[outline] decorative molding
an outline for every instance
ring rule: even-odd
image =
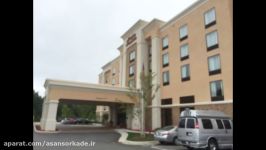
[[[181,12],[174,17],[166,23],[160,28],[160,31],[166,30],[165,29],[173,24],[178,20],[184,17],[195,10],[196,9],[208,1],[209,0],[199,0],[197,1]]]

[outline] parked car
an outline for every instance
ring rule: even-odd
[[[161,143],[159,144],[170,143],[179,144],[179,141],[177,139],[177,132],[178,128],[175,126],[166,126],[162,128],[155,131],[154,135],[154,139],[159,141]]]
[[[233,149],[233,123],[231,119],[226,115],[223,112],[211,110],[191,110],[187,109],[183,111],[182,111],[180,115],[178,130],[178,139],[182,145],[190,149],[195,148],[206,148],[209,150],[215,150],[220,149],[229,148]]]
[[[76,124],[77,120],[76,122],[76,119],[72,118],[66,118],[62,120],[61,119],[61,124]]]
[[[79,118],[77,119],[76,120],[76,124],[89,124],[90,123],[88,119],[84,118]]]

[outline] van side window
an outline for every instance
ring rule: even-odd
[[[195,128],[195,119],[187,119],[186,129],[187,128]]]
[[[219,130],[220,129],[224,129],[224,127],[221,120],[216,120],[216,122]]]
[[[203,128],[206,129],[212,129],[213,127],[210,119],[202,119]]]
[[[186,118],[185,120],[184,118],[180,120],[179,124],[179,128],[185,128],[185,122]]]
[[[229,120],[223,120],[224,125],[226,129],[231,129],[231,126]]]

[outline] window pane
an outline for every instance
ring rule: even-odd
[[[223,96],[224,95],[223,90],[223,88],[222,81],[213,81],[213,83],[212,81],[210,85],[211,89],[211,96],[214,97],[219,96]]]
[[[216,20],[215,15],[215,9],[211,9],[211,10],[205,13],[205,25],[207,25],[212,22]]]
[[[169,53],[167,53],[163,55],[163,63],[164,65],[169,63],[168,54]]]
[[[182,78],[190,77],[189,76],[189,65],[186,65],[182,66],[181,70],[181,74]]]
[[[187,119],[187,123],[186,127],[189,128],[195,128],[195,119]]]
[[[187,56],[188,56],[188,44],[184,44],[186,45],[181,46],[181,58]]]
[[[231,126],[229,120],[223,120],[223,122],[226,130],[227,129],[231,129]]]
[[[134,65],[130,66],[129,71],[130,75],[134,74],[134,66],[132,66]]]
[[[163,39],[163,47],[167,47],[168,45],[168,38],[166,37],[164,38]]]
[[[224,129],[223,125],[221,120],[216,120],[216,122],[219,130],[220,129]]]
[[[214,45],[218,44],[218,42],[217,31],[213,31],[215,32],[212,32],[208,34],[207,35],[207,47],[210,47]]]
[[[130,61],[135,59],[135,51],[132,51],[130,54]]]
[[[163,83],[165,83],[169,82],[169,72],[167,71],[168,72],[163,72]]]
[[[180,38],[182,38],[186,36],[187,36],[187,25],[184,26],[179,29]]]
[[[213,127],[210,119],[202,119],[203,128],[206,129],[212,129]]]
[[[209,71],[219,70],[220,68],[220,59],[219,55],[215,55],[217,56],[213,56],[209,58]]]
[[[185,128],[185,120],[187,119],[181,119],[179,123],[179,128]]]

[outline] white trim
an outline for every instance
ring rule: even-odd
[[[209,101],[193,103],[179,104],[164,105],[152,106],[151,105],[147,107],[150,108],[157,107],[161,108],[165,108],[178,107],[190,106],[205,105],[221,104],[228,104],[233,103],[233,100],[227,100],[223,101],[217,101],[213,102],[211,100],[211,102]]]
[[[160,32],[161,31],[165,30],[168,26],[170,26],[176,22],[177,21],[184,17],[195,10],[196,9],[208,1],[209,0],[199,0],[197,1],[181,12],[174,17],[166,23],[160,28]]]
[[[120,92],[129,92],[129,89],[127,88],[117,87],[110,85],[91,84],[82,82],[71,81],[57,80],[47,79],[45,83],[45,87],[48,86],[59,86],[70,87],[83,88],[99,90],[106,90]]]

